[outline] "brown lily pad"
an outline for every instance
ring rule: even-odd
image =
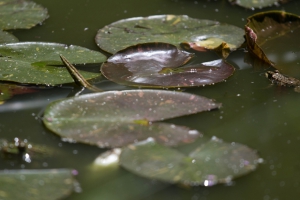
[[[171,88],[178,87],[191,87],[208,85],[223,81],[231,75],[234,71],[234,67],[223,60],[216,60],[208,62],[196,64],[185,64],[193,57],[190,53],[180,50],[174,45],[163,43],[146,43],[129,47],[116,53],[107,60],[101,67],[101,72],[107,79],[120,84],[141,87]]]

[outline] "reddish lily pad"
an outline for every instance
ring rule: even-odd
[[[38,92],[36,91],[38,90],[25,86],[10,84],[0,83],[0,105],[6,101],[7,100],[11,98],[15,95],[22,94]]]
[[[189,65],[184,64],[191,59],[192,54],[178,49],[174,45],[163,43],[146,43],[132,46],[118,52],[109,58],[101,67],[102,74],[108,79],[119,84],[142,87],[174,88],[175,87],[188,87],[208,85],[223,81],[231,75],[234,71],[234,67],[223,60],[216,60],[199,64]]]
[[[65,141],[85,143],[102,147],[120,147],[138,141],[152,137],[156,138],[158,142],[169,146],[173,146],[182,143],[188,143],[193,141],[201,135],[198,131],[190,129],[186,127],[173,125],[174,124],[161,123],[155,122],[162,120],[219,108],[221,105],[208,98],[186,93],[158,90],[126,90],[122,91],[113,91],[89,94],[57,101],[48,105],[45,111],[43,121],[47,128],[61,136]]]
[[[171,183],[182,183],[186,185],[197,186],[197,185],[210,186],[220,183],[227,183],[231,181],[235,178],[246,174],[256,169],[259,159],[259,158],[255,151],[244,145],[236,143],[226,143],[214,137],[212,140],[204,143],[196,149],[186,155],[177,150],[157,144],[152,138],[145,141],[130,145],[123,148],[119,159],[120,165],[131,172],[144,177]]]
[[[95,40],[99,47],[104,50],[113,54],[123,49],[137,44],[153,42],[160,42],[169,43],[179,47],[181,43],[186,42],[191,43],[195,42],[206,48],[210,48],[211,43],[213,43],[217,46],[221,45],[223,42],[228,44],[230,50],[234,50],[240,46],[244,41],[243,34],[244,36],[243,30],[235,26],[221,23],[216,21],[195,19],[189,17],[185,15],[154,15],[156,16],[138,17],[120,20],[104,27],[98,31]]]
[[[247,46],[250,52],[263,61],[268,64],[275,67],[281,72],[288,75],[293,76],[300,77],[300,69],[299,65],[300,59],[300,53],[298,45],[299,36],[300,32],[300,18],[299,16],[281,11],[271,11],[265,12],[258,13],[248,18],[248,22],[245,28],[246,34]]]
[[[79,189],[79,185],[73,176],[72,170],[68,169],[48,169],[44,170],[0,170],[0,199],[11,200],[54,200],[61,199],[71,194],[73,190]]]

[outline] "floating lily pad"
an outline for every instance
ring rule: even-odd
[[[202,43],[203,46],[209,48],[210,44],[214,42],[217,47],[224,42],[227,43],[231,50],[238,48],[244,41],[243,37],[244,33],[243,30],[235,26],[221,23],[216,21],[195,19],[189,17],[185,15],[154,15],[156,16],[142,17],[138,17],[121,20],[113,23],[99,30],[95,39],[99,47],[104,50],[113,54],[127,47],[138,44],[152,42],[161,42],[173,44],[179,47],[180,43],[187,42],[191,43],[192,42]]]
[[[192,58],[192,54],[178,49],[174,45],[163,43],[146,43],[132,46],[118,52],[109,58],[101,67],[102,74],[108,79],[119,84],[142,87],[161,87],[165,88],[180,87],[188,87],[210,85],[224,80],[233,74],[235,68],[222,59],[208,62],[191,65],[183,65]]]
[[[71,194],[72,192],[78,184],[74,178],[72,174],[72,170],[66,169],[49,169],[45,170],[4,170],[0,171],[0,199],[11,200],[54,200],[61,199]]]
[[[105,61],[106,57],[99,52],[90,50],[82,47],[71,45],[70,46],[62,44],[54,43],[32,42],[21,42],[19,43],[13,43],[2,45],[0,45],[0,67],[0,80],[5,81],[11,81],[20,83],[35,84],[57,85],[67,83],[73,82],[72,78],[60,59],[59,55],[61,54],[67,57],[73,64],[77,64],[100,63]],[[81,74],[87,79],[94,78],[100,76],[100,73],[94,73],[85,71],[81,71]]]
[[[182,143],[189,143],[201,135],[198,131],[190,129],[186,127],[173,125],[174,124],[161,123],[155,122],[162,120],[219,108],[221,105],[208,98],[186,93],[160,90],[125,90],[123,91],[113,91],[89,94],[57,101],[47,106],[44,114],[43,121],[47,128],[58,134],[66,141],[77,142],[81,142],[102,147],[120,147],[150,137],[156,138],[158,142],[166,145],[173,146]]]
[[[251,9],[256,8],[261,8],[268,7],[272,6],[277,5],[280,3],[285,3],[289,1],[287,0],[229,0],[229,2],[231,2],[233,4],[239,5],[239,6]]]
[[[47,9],[31,1],[9,0],[0,0],[0,11],[1,15],[0,24],[0,29],[8,30],[9,29],[25,29],[30,28],[34,26],[39,23],[43,22],[47,17],[48,19],[48,13]]]
[[[300,30],[300,17],[293,14],[280,11],[270,11],[268,12],[264,12],[258,13],[248,18],[248,22],[245,28],[246,32],[247,46],[250,52],[266,63],[273,66],[283,73],[292,76],[300,77],[300,69],[299,65],[300,59],[300,51],[298,46]]]
[[[0,30],[0,44],[5,43],[11,43],[18,42],[18,39],[13,35],[7,32],[3,31]]]
[[[127,146],[123,148],[120,157],[120,165],[130,171],[141,176],[171,183],[182,183],[188,185],[197,186],[195,185],[211,186],[220,183],[228,183],[234,178],[244,175],[256,169],[259,158],[255,151],[244,145],[236,143],[227,143],[215,138],[203,144],[193,151],[188,156],[182,153],[177,150],[160,145],[153,140],[149,140]]]

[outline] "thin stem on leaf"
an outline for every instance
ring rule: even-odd
[[[65,65],[68,71],[76,84],[80,86],[88,89],[95,92],[102,92],[104,91],[90,84],[78,71],[63,55],[60,55],[60,57],[62,61]]]

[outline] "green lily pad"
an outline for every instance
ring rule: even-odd
[[[188,185],[197,186],[195,185],[211,186],[220,183],[228,183],[234,178],[244,175],[256,169],[259,159],[259,158],[255,151],[244,145],[236,143],[229,143],[223,142],[219,139],[213,138],[213,139],[203,144],[193,151],[188,155],[183,154],[177,150],[163,146],[158,144],[152,139],[127,146],[123,148],[119,159],[120,165],[126,169],[138,175],[149,178],[172,183],[181,183]]]
[[[204,97],[186,93],[161,90],[126,90],[122,91],[113,91],[89,94],[57,101],[48,105],[44,113],[43,121],[47,128],[61,136],[64,141],[76,142],[80,142],[103,147],[120,147],[138,141],[152,137],[156,138],[158,142],[166,145],[173,146],[182,143],[188,143],[193,141],[201,135],[198,131],[189,129],[189,128],[172,124],[162,123],[155,122],[162,120],[219,108],[221,104],[216,103],[212,100]]]
[[[0,11],[1,15],[0,24],[0,29],[8,30],[9,29],[27,29],[32,27],[39,23],[43,22],[47,17],[48,19],[48,13],[47,9],[31,1],[9,0],[0,0]]]
[[[18,39],[13,35],[7,32],[3,31],[0,30],[0,44],[5,43],[11,43],[18,42]]]
[[[118,52],[109,58],[101,67],[102,74],[108,79],[119,84],[142,87],[156,87],[165,88],[201,86],[213,84],[224,80],[233,74],[235,68],[222,59],[204,63],[191,65],[183,65],[192,58],[192,54],[178,49],[174,45],[163,43],[146,43],[132,46]]]
[[[72,174],[72,170],[68,169],[49,169],[45,170],[0,170],[0,199],[11,200],[54,200],[61,199],[71,194],[75,187],[79,187],[77,182],[74,178]]]
[[[156,16],[128,18],[118,21],[106,26],[98,31],[95,40],[99,47],[104,50],[113,54],[130,46],[143,43],[158,42],[170,43],[179,47],[182,42],[201,42],[204,47],[208,46],[213,42],[218,41],[215,46],[218,46],[224,42],[227,43],[231,50],[238,48],[244,41],[243,37],[244,33],[243,30],[235,26],[221,23],[216,21],[195,19],[189,17],[185,15],[154,15]]]
[[[229,0],[229,2],[231,2],[233,4],[239,5],[239,6],[251,9],[256,8],[261,8],[268,7],[272,6],[277,5],[280,3],[284,3],[288,1],[289,0]]]
[[[297,41],[300,33],[300,18],[299,16],[281,11],[270,11],[268,12],[264,12],[258,13],[248,18],[248,22],[245,28],[246,32],[246,37],[248,50],[258,58],[270,65],[275,67],[282,73],[287,75],[292,76],[300,77],[300,69],[299,65],[300,59],[300,53]]]
[[[34,84],[56,85],[74,82],[72,78],[60,59],[59,55],[61,54],[65,56],[74,64],[102,63],[106,60],[105,56],[99,52],[90,50],[82,47],[71,45],[69,46],[64,44],[37,42],[22,42],[18,43],[13,43],[0,45],[0,80],[5,81],[9,81],[21,83]],[[94,73],[85,71],[81,71],[81,74],[87,79],[94,78],[100,76],[100,73]]]

